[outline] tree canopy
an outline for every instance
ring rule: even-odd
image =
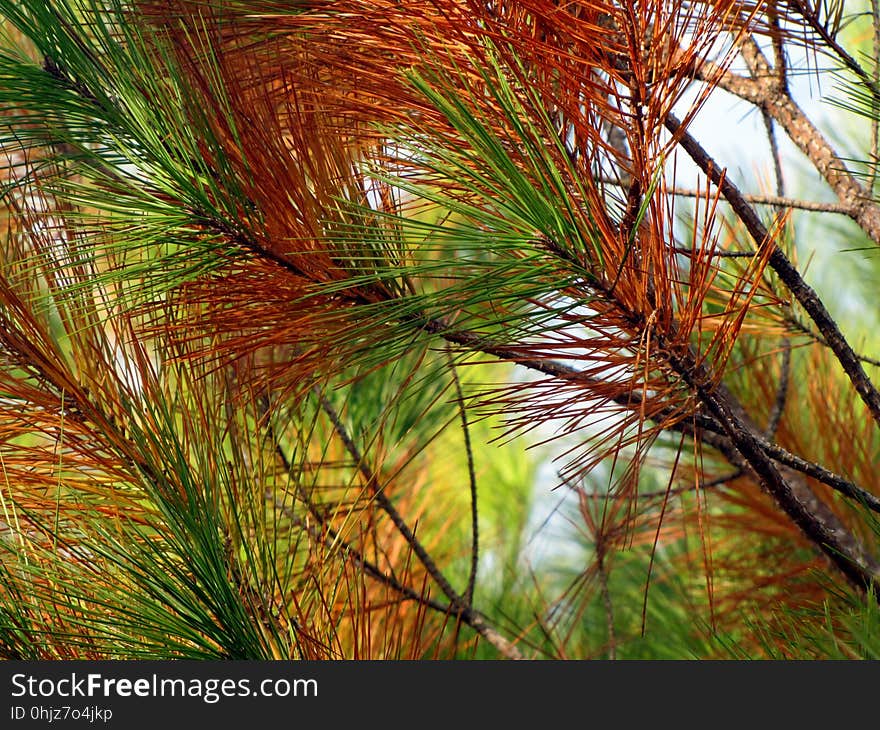
[[[877,658],[880,500],[879,260],[880,12],[877,1],[807,0],[430,0],[33,0],[0,0],[0,617],[0,655],[10,658]],[[718,115],[740,122],[732,152]]]

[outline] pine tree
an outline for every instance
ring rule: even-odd
[[[876,656],[880,397],[876,385],[876,246],[880,241],[876,167],[880,113],[880,21],[876,2],[857,11],[840,0],[365,1],[0,0],[4,33],[0,58],[3,171],[0,294],[0,654],[10,658],[616,658]],[[723,92],[763,120],[769,187],[730,170],[693,126]],[[835,87],[831,126],[792,89],[802,75]],[[693,187],[679,184],[685,164],[698,171]]]

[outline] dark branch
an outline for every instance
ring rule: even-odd
[[[479,521],[477,499],[477,482],[469,427],[463,392],[451,351],[447,348],[447,355],[457,400],[467,460],[471,506],[471,518],[472,544],[470,572],[465,593],[465,601],[472,606],[479,563]]]
[[[395,591],[405,598],[445,615],[457,615],[467,625],[484,635],[490,636],[499,643],[492,643],[506,656],[515,659],[521,658],[518,653],[509,650],[503,638],[492,629],[479,614],[473,611],[462,611],[458,606],[441,602],[431,598],[398,581],[394,576],[386,573],[377,565],[365,557],[360,551],[345,540],[333,527],[328,524],[325,516],[298,486],[297,490],[299,498],[304,503],[317,524],[321,525],[323,533],[319,533],[312,527],[306,524],[288,507],[273,499],[274,506],[300,527],[306,530],[312,538],[325,545],[338,548],[356,565],[362,567],[366,574]],[[292,466],[278,439],[268,414],[268,400],[264,395],[260,400],[261,417],[266,419],[267,435],[272,442],[273,450],[286,472],[290,473]]]
[[[334,407],[319,390],[315,390],[320,406],[331,422],[335,431],[372,491],[378,505],[387,515],[433,579],[450,601],[452,612],[469,625],[505,656],[511,659],[522,659],[519,650],[496,630],[457,593],[385,493],[383,486],[342,423]]]
[[[861,363],[835,322],[814,290],[805,282],[779,246],[775,245],[769,259],[769,264],[813,321],[832,350],[877,424],[880,425],[880,394],[862,367]],[[674,115],[668,114],[665,126],[678,138],[681,145],[698,166],[721,191],[749,232],[758,247],[765,245],[770,239],[770,234],[753,209],[743,198],[736,186],[727,178],[700,144],[685,130]]]

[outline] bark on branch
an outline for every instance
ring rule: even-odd
[[[880,244],[880,207],[874,203],[869,192],[853,175],[831,144],[780,84],[778,77],[761,50],[751,38],[744,38],[740,45],[742,56],[750,71],[751,78],[738,75],[709,63],[704,64],[698,73],[699,78],[716,84],[721,88],[761,109],[780,125],[792,141],[811,162],[835,194],[844,213],[859,225],[874,242]]]

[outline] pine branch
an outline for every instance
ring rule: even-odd
[[[699,366],[695,367],[686,358],[674,357],[670,360],[677,371],[699,395],[700,400],[721,425],[735,450],[724,454],[736,468],[746,468],[755,474],[780,507],[808,538],[853,585],[867,592],[880,578],[880,564],[867,556],[864,550],[854,537],[819,500],[806,484],[798,484],[777,467],[763,447],[763,439],[749,423],[744,414],[723,386],[707,387],[708,379]]]
[[[785,320],[786,324],[798,332],[807,336],[813,341],[825,347],[831,349],[828,341],[820,334],[816,332],[793,316],[788,316]],[[868,356],[860,353],[856,353],[857,360],[876,367],[880,367],[880,359]]]
[[[460,381],[451,352],[447,346],[447,357],[456,394],[467,461],[471,507],[471,564],[467,587],[464,594],[464,599],[468,605],[472,606],[479,563],[479,520],[477,500],[477,482],[466,407]]]
[[[816,325],[835,355],[877,424],[880,425],[880,394],[862,367],[859,359],[816,293],[803,279],[782,250],[775,245],[769,259],[769,264]],[[744,199],[740,192],[698,142],[684,129],[674,115],[669,114],[666,120],[666,127],[679,139],[679,143],[697,165],[712,182],[720,187],[723,194],[747,229],[758,247],[762,246],[769,238],[769,233],[754,210]]]
[[[798,209],[806,211],[823,212],[851,216],[852,210],[850,206],[839,203],[830,203],[815,201],[808,201],[800,199],[776,195],[756,194],[748,194],[742,193],[742,199],[751,204],[772,206],[778,208],[785,208]],[[706,193],[684,188],[674,187],[667,190],[667,194],[691,198],[704,197]]]
[[[509,659],[523,659],[517,647],[503,636],[493,627],[462,596],[457,593],[385,493],[384,487],[352,439],[333,406],[319,390],[315,389],[314,393],[322,409],[329,419],[341,441],[369,486],[378,505],[388,516],[430,575],[450,601],[453,612],[474,629],[504,656]]]
[[[870,192],[863,187],[849,171],[845,163],[825,137],[784,89],[779,86],[777,78],[760,48],[751,37],[743,37],[740,42],[741,53],[753,78],[743,77],[708,63],[698,73],[698,77],[712,83],[763,110],[784,129],[791,140],[812,163],[837,197],[843,213],[857,223],[874,242],[880,244],[880,207],[872,202]]]
[[[700,381],[707,382],[705,374],[694,376],[701,371],[693,362],[683,362],[675,369],[694,390],[712,415],[711,420],[701,419],[701,423],[715,433],[722,432],[725,437],[719,438],[693,430],[686,420],[678,419],[665,427],[669,430],[688,432],[720,451],[734,467],[754,473],[768,489],[779,505],[818,548],[823,551],[845,576],[860,588],[866,588],[875,577],[880,577],[880,564],[873,564],[858,541],[805,483],[793,477],[793,472],[802,472],[826,484],[836,491],[875,511],[880,511],[880,500],[851,482],[818,465],[801,458],[768,441],[747,421],[743,410],[730,393],[719,385],[716,395]],[[576,381],[583,377],[576,369],[551,361],[522,359],[516,352],[493,346],[471,333],[445,331],[436,321],[429,328],[449,341],[512,361],[546,374]],[[636,393],[629,397],[616,399],[617,405],[638,411],[641,401]],[[789,476],[785,478],[780,470],[790,469]],[[717,393],[724,393],[717,401]]]
[[[853,73],[870,92],[874,99],[880,100],[880,85],[844,47],[839,44],[834,36],[823,23],[819,22],[819,15],[809,12],[809,6],[802,0],[786,0],[786,4],[795,10],[800,17],[805,21],[807,25],[823,42],[816,46],[838,57],[847,69]]]
[[[533,4],[511,11],[467,5],[476,14],[476,22],[453,40],[442,37],[442,29],[435,36],[426,23],[427,48],[448,52],[453,65],[476,60],[444,89],[450,103],[444,108],[435,97],[423,94],[416,99],[410,86],[403,91],[400,79],[391,79],[397,66],[419,73],[432,65],[419,66],[422,60],[412,48],[390,48],[402,14],[393,2],[381,3],[374,19],[390,21],[361,23],[347,10],[359,4],[321,8],[320,13],[303,19],[317,28],[304,31],[301,24],[264,31],[278,37],[314,37],[314,69],[320,70],[320,84],[288,68],[264,70],[263,61],[243,62],[237,57],[227,62],[227,48],[232,56],[241,52],[234,39],[227,45],[227,28],[204,42],[183,37],[184,32],[171,31],[173,49],[191,60],[169,74],[171,93],[186,93],[190,83],[198,96],[195,106],[205,103],[207,113],[202,126],[188,123],[186,111],[174,117],[175,125],[158,125],[163,138],[146,129],[147,144],[134,133],[129,150],[120,144],[124,159],[137,159],[138,155],[155,155],[142,172],[144,180],[160,180],[148,194],[175,210],[174,216],[160,214],[150,224],[154,227],[140,238],[121,236],[120,249],[133,242],[146,248],[173,230],[195,231],[218,242],[215,250],[192,251],[203,268],[196,276],[185,277],[187,283],[196,278],[207,292],[209,264],[217,250],[235,264],[223,271],[231,280],[237,274],[239,262],[247,269],[241,289],[247,293],[248,277],[278,268],[278,282],[304,281],[303,287],[291,285],[284,309],[285,316],[295,309],[297,332],[279,330],[271,345],[289,346],[285,336],[294,341],[293,348],[320,340],[333,357],[367,354],[356,364],[366,366],[398,355],[401,343],[422,333],[442,341],[443,347],[504,360],[547,376],[560,392],[576,391],[571,400],[585,421],[595,397],[619,408],[626,424],[637,424],[638,435],[631,441],[621,425],[615,458],[633,443],[649,443],[647,437],[665,429],[692,437],[715,450],[732,465],[734,475],[758,480],[801,531],[855,586],[870,587],[880,571],[853,534],[811,488],[807,479],[815,479],[848,498],[880,512],[880,500],[841,476],[782,448],[772,440],[786,407],[791,351],[786,339],[781,376],[769,409],[769,422],[761,429],[720,381],[728,346],[733,347],[741,320],[732,315],[711,333],[713,344],[707,352],[696,352],[686,344],[693,340],[694,330],[677,331],[678,322],[708,322],[711,328],[720,320],[704,319],[708,303],[701,296],[730,293],[726,289],[702,291],[693,283],[699,281],[698,265],[714,274],[717,270],[710,257],[754,257],[757,265],[769,251],[770,265],[820,331],[812,336],[831,347],[876,423],[880,424],[880,396],[860,365],[865,361],[854,352],[814,291],[805,282],[778,245],[771,248],[771,234],[756,215],[753,204],[847,214],[880,244],[880,210],[871,203],[831,146],[818,133],[788,93],[784,40],[784,0],[771,0],[767,9],[774,53],[774,69],[747,36],[740,44],[753,78],[740,77],[723,70],[712,80],[757,105],[765,116],[772,147],[774,124],[785,130],[807,154],[831,186],[839,201],[833,205],[785,198],[777,150],[773,149],[777,180],[776,196],[742,195],[672,115],[665,120],[674,142],[683,146],[723,194],[754,240],[755,252],[708,252],[704,257],[699,248],[680,250],[691,254],[692,279],[678,270],[666,270],[681,259],[670,250],[662,216],[671,215],[674,200],[658,201],[644,190],[659,156],[655,150],[670,148],[651,136],[646,119],[661,119],[694,72],[685,68],[700,68],[701,53],[707,49],[691,48],[674,60],[668,50],[658,53],[656,41],[667,31],[677,47],[680,21],[691,30],[684,34],[705,43],[716,37],[712,35],[728,18],[709,10],[685,17],[674,8],[666,26],[637,16],[644,8],[626,10],[609,5],[616,12],[599,17],[613,50],[591,56],[593,50],[575,32],[567,42],[572,48],[554,47],[553,32],[564,34],[568,20],[589,40],[595,31],[593,19],[584,20],[577,14],[583,9],[554,8],[552,13]],[[383,464],[369,464],[331,404],[318,389],[313,390],[322,411],[376,503],[448,599],[448,605],[412,589],[342,540],[303,489],[299,496],[320,528],[305,526],[312,540],[337,545],[350,563],[403,597],[429,609],[445,612],[473,628],[505,657],[520,658],[521,652],[472,607],[480,555],[474,457],[460,383],[450,353],[471,488],[471,569],[466,589],[460,596],[383,490]],[[372,150],[387,143],[376,130],[403,124],[405,132],[414,132],[416,154],[436,143],[439,166],[428,168],[426,191],[442,209],[445,190],[451,191],[447,200],[461,200],[460,207],[440,211],[448,217],[467,219],[472,211],[478,225],[425,228],[437,235],[437,241],[427,236],[425,249],[407,261],[408,232],[394,229],[395,221],[414,211],[359,181],[363,216],[345,209],[338,214],[337,202],[357,199],[356,186],[347,178],[353,166],[372,162]],[[587,343],[602,356],[607,355],[600,340],[606,335],[609,369],[633,367],[631,392],[617,379],[619,372],[605,376],[584,357],[586,373],[542,354],[553,355],[552,344],[541,348],[509,333],[532,333],[562,311],[564,317],[572,310],[547,304],[547,319],[531,318],[517,323],[522,302],[544,303],[554,296],[573,300],[580,310],[607,306],[613,315],[603,321],[601,311],[590,323],[599,334]],[[103,69],[89,42],[72,50],[74,74],[62,68],[65,58],[43,60],[46,81],[54,80],[68,100],[73,94],[91,102],[96,117],[134,113],[112,101],[114,109],[104,109],[98,101],[105,84],[88,72]],[[448,261],[454,266],[461,251],[472,247],[490,263],[497,254],[505,265],[498,265],[499,282],[507,271],[513,272],[511,287],[498,286],[497,298],[482,297],[480,274],[490,271],[483,259],[466,272],[452,272],[449,301],[442,301],[443,287],[431,288],[436,274]],[[233,312],[228,319],[208,322],[220,329],[255,331],[261,326],[268,332],[278,321],[251,323],[249,313],[270,312],[271,305],[254,296],[254,308]],[[597,546],[598,570],[612,659],[618,650],[608,581],[605,545]],[[70,408],[69,389],[51,372],[51,363],[29,362],[26,353],[19,358],[35,378],[52,386],[49,388],[63,409]],[[627,179],[621,194],[581,184],[590,170],[619,168]],[[483,31],[494,43],[501,38],[505,57],[486,74],[477,66],[488,59],[478,38]],[[135,215],[118,211],[105,186],[96,197],[120,222],[104,241],[127,230]],[[736,279],[730,308],[745,317],[752,300],[740,296],[752,283],[747,274]],[[75,389],[71,396],[76,425],[83,425],[91,418],[101,420],[101,412],[88,412],[88,398],[83,399]],[[305,383],[314,373],[318,359],[296,358],[290,382]],[[390,178],[398,174],[403,186],[422,182],[417,171],[410,177],[410,167],[394,168],[395,162],[412,162],[391,152]],[[532,248],[524,245],[523,231],[540,230],[539,239],[552,238],[543,228],[560,232],[553,243]],[[475,321],[491,308],[486,331],[499,331],[504,324],[513,323],[504,336],[479,334],[479,324],[455,326],[455,322]],[[303,167],[301,177],[290,176],[291,185],[278,184],[285,164],[272,168],[279,159]],[[332,119],[332,133],[317,125],[312,129],[307,106]],[[677,286],[695,295],[687,303],[696,302],[679,321]],[[324,29],[319,23],[334,24],[332,34],[350,42],[347,48],[317,38]],[[260,599],[232,563],[229,568],[248,600]],[[591,281],[597,272],[616,271],[615,286],[602,288]],[[202,68],[192,49],[213,52],[216,39],[218,59]],[[235,187],[236,176],[248,176],[246,195],[237,188],[227,201],[223,183]],[[285,468],[290,466],[269,421],[267,431]],[[249,230],[250,211],[265,213],[265,227]],[[104,152],[83,166],[98,179],[107,174],[97,167]],[[169,325],[175,336],[198,338],[187,329],[189,322]],[[196,304],[215,304],[218,312],[235,297],[212,299],[210,294]],[[129,84],[130,99],[149,121],[152,119],[139,105],[141,90]],[[294,511],[275,499],[272,503],[295,523],[302,525]],[[277,123],[273,114],[286,103],[285,114],[304,117]],[[695,222],[694,231],[710,228],[715,200],[703,221]],[[539,63],[558,54],[561,65],[549,67],[545,77]],[[557,356],[578,352],[576,341],[562,343]],[[473,103],[457,105],[456,95],[464,96],[455,84],[461,82]],[[228,160],[227,177],[212,177],[211,170]],[[609,67],[592,77],[583,70],[606,61]],[[56,22],[74,42],[81,30]],[[553,121],[554,136],[547,145],[544,117]],[[191,139],[177,147],[173,136],[191,130]],[[157,4],[151,11],[156,18],[165,18],[169,9]],[[241,142],[236,127],[252,129],[253,137]],[[833,45],[837,40],[817,18],[812,18]],[[456,121],[472,134],[462,143],[461,129],[449,131]],[[190,158],[207,144],[204,165]],[[279,190],[296,196],[296,184],[303,185],[302,201],[295,201]],[[381,60],[372,67],[369,53],[381,47]],[[442,72],[437,77],[420,76],[422,83],[443,82]],[[80,129],[58,125],[78,141]],[[134,178],[119,179],[119,190],[124,193]],[[247,38],[246,49],[263,37],[257,32]],[[233,39],[242,31],[230,22],[229,37]],[[278,142],[288,131],[303,138]],[[457,18],[458,5],[440,6]],[[460,185],[455,172],[474,175]],[[574,73],[564,63],[585,61]],[[424,292],[416,292],[420,275],[427,282]],[[489,230],[505,243],[494,248]],[[329,356],[317,367],[337,367]],[[541,268],[516,267],[524,262],[535,261]],[[671,195],[697,195],[698,193],[673,189]],[[709,64],[700,72],[707,81],[712,72]],[[545,403],[527,404],[541,414]],[[319,311],[328,292],[329,311]],[[493,81],[514,77],[508,87]],[[107,64],[117,63],[117,56],[107,53]],[[538,64],[536,76],[522,70]],[[120,136],[112,123],[108,139]],[[297,65],[298,43],[290,42]],[[117,165],[116,150],[105,156]],[[114,441],[126,435],[107,431]],[[793,7],[805,8],[800,0],[791,0]],[[365,121],[370,133],[362,132],[358,126]],[[444,246],[449,245],[449,258],[443,260]],[[334,147],[334,135],[346,138]],[[452,233],[463,232],[464,245]],[[378,168],[388,161],[379,153]],[[391,334],[385,341],[374,330]],[[497,151],[498,159],[482,164]],[[348,37],[345,22],[355,28]],[[394,287],[410,274],[414,279]],[[543,111],[551,98],[554,108]],[[645,216],[645,229],[636,226]],[[616,286],[625,291],[618,300]],[[210,21],[225,19],[222,12]],[[13,2],[8,13],[18,13]],[[440,261],[430,258],[440,250]],[[317,292],[315,300],[306,301],[309,295]],[[100,40],[102,27],[94,26]],[[81,135],[91,143],[88,130]],[[236,216],[240,207],[248,215]],[[451,121],[450,110],[460,117]],[[262,21],[247,18],[258,27]],[[85,115],[88,129],[91,110]],[[584,106],[597,112],[583,113]],[[383,30],[375,33],[368,24]],[[518,263],[504,268],[511,259]],[[201,137],[217,136],[209,142]]]
[[[535,359],[525,358],[515,350],[503,346],[493,345],[484,338],[469,332],[454,329],[437,321],[431,321],[424,325],[425,329],[440,336],[448,342],[464,346],[469,350],[491,355],[503,360],[551,377],[582,384],[588,389],[601,387],[602,381],[583,374],[575,367],[549,359]],[[872,510],[880,513],[880,499],[843,477],[819,465],[790,452],[755,432],[754,438],[768,457],[782,465],[811,477]],[[685,432],[701,440],[722,453],[727,457],[731,456],[732,443],[723,436],[725,432],[720,422],[711,416],[698,412],[685,419],[664,409],[652,416],[651,420],[664,424],[664,429],[676,432]],[[639,413],[642,408],[642,395],[636,391],[627,395],[614,398],[614,402],[623,409]]]
[[[704,482],[700,481],[687,485],[674,488],[670,488],[649,492],[641,493],[638,498],[647,500],[656,499],[661,499],[665,500],[671,497],[687,493],[715,489],[723,486],[741,477],[745,473],[740,468],[736,470]]]

